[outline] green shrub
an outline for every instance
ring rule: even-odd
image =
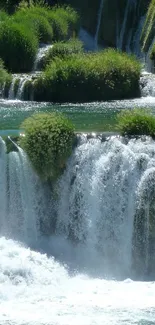
[[[80,40],[76,39],[70,39],[69,41],[63,42],[57,42],[50,48],[46,54],[42,59],[41,64],[41,68],[45,67],[51,60],[57,57],[63,58],[66,56],[78,53],[82,53],[83,51],[83,44]]]
[[[38,80],[34,83],[34,96],[35,100],[63,102],[82,102],[108,100],[136,97],[140,95],[139,87],[140,69],[140,63],[132,56],[128,56],[127,54],[121,53],[111,49],[99,53],[85,54],[79,54],[70,56],[63,59],[58,58],[48,65],[45,71]]]
[[[126,135],[130,136],[134,135],[148,135],[154,137],[155,135],[155,116],[153,116],[149,110],[147,110],[136,108],[138,109],[130,110],[124,110],[120,113],[118,115],[118,129],[122,135]]]
[[[36,6],[29,9],[31,12],[35,12],[35,14],[44,15],[51,25],[52,25],[53,29],[54,36],[54,40],[58,41],[61,40],[65,40],[70,37],[74,35],[74,36],[77,35],[80,25],[79,21],[79,17],[77,13],[74,10],[69,7],[65,8],[61,7],[56,8],[56,7],[51,9],[47,7]]]
[[[63,19],[63,17],[59,16],[59,14],[55,11],[50,10],[48,11],[47,12],[47,18],[51,25],[52,25],[54,37],[54,41],[65,40],[67,39],[68,35],[69,28],[67,20]]]
[[[155,42],[150,53],[150,59],[154,61],[155,61]]]
[[[0,23],[6,21],[9,17],[5,11],[1,10],[0,11]]]
[[[11,79],[11,74],[10,76],[6,70],[5,69],[2,61],[0,58],[0,89],[2,89],[2,87],[5,83],[9,83],[10,85]]]
[[[55,9],[55,13],[60,17],[67,22],[69,30],[69,35],[70,37],[75,36],[73,37],[77,36],[78,33],[80,28],[80,19],[78,13],[72,8],[68,6],[69,7],[56,7]]]
[[[66,118],[59,114],[53,113],[39,113],[41,114],[36,114],[26,119],[20,127],[25,130],[25,137],[20,138],[20,143],[21,147],[25,150],[29,157],[32,164],[37,172],[43,180],[51,179],[53,180],[57,178],[64,167],[67,159],[71,153],[74,135],[74,130],[73,126]]]
[[[38,47],[38,42],[36,36],[29,30],[28,26],[16,23],[9,20],[9,21],[2,23],[0,27],[0,56],[4,61],[5,66],[7,67],[9,71],[16,72],[27,72],[32,70],[33,65],[36,55]]]
[[[28,10],[21,10],[17,11],[15,15],[13,17],[14,21],[18,23],[22,23],[32,29],[32,32],[35,33],[40,43],[51,43],[53,39],[53,31],[52,27],[48,21],[44,16],[27,9]]]
[[[142,49],[144,52],[148,52],[148,50],[152,42],[154,37],[155,21],[155,0],[151,0],[150,4],[149,5],[145,21],[141,36],[141,39]]]

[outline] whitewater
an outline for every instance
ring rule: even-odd
[[[149,138],[128,140],[118,137],[106,138],[94,135],[89,140],[86,134],[78,137],[78,144],[68,162],[66,170],[56,185],[55,190],[51,192],[47,184],[42,184],[38,177],[32,169],[24,152],[19,147],[17,152],[6,154],[5,143],[0,139],[0,235],[0,325],[98,325],[102,324],[109,325],[135,324],[144,325],[155,324],[155,282],[146,278],[138,272],[135,280],[132,259],[132,255],[134,227],[134,216],[144,194],[154,183],[155,159],[155,142]],[[145,243],[144,274],[147,264],[149,251],[147,235]],[[143,228],[147,229],[147,220]]]

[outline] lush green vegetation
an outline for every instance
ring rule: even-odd
[[[42,15],[36,12],[34,11],[36,10],[26,9],[25,10],[21,9],[23,10],[18,10],[13,17],[14,21],[21,24],[21,23],[27,26],[36,36],[38,40],[38,42],[43,43],[51,43],[53,39],[53,29],[52,27],[42,12]]]
[[[28,25],[17,24],[11,20],[7,20],[6,22],[1,23],[0,28],[0,56],[3,60],[5,65],[9,71],[16,72],[26,72],[32,70],[33,65],[37,51],[38,47],[38,42],[36,37],[34,33],[32,33],[29,29]]]
[[[109,49],[102,52],[89,54],[78,54],[63,58],[58,58],[48,65],[45,71],[39,79],[34,84],[34,99],[41,101],[68,102],[80,102],[95,101],[129,98],[139,96],[139,88],[140,66],[139,62],[134,57],[117,51],[112,49]]]
[[[6,70],[5,71],[4,65],[1,59],[0,60],[0,90],[1,88],[4,84],[6,82],[10,82],[11,80],[11,74],[10,76]]]
[[[69,40],[65,42],[58,42],[54,43],[53,47],[49,49],[45,56],[43,57],[41,62],[40,63],[41,68],[45,68],[46,65],[50,63],[51,60],[56,58],[59,57],[62,59],[63,58],[70,55],[83,52],[83,44],[80,40],[72,38],[72,39]]]
[[[155,61],[155,42],[150,53],[150,59],[154,61]]]
[[[12,72],[27,72],[32,70],[37,51],[40,43],[44,43],[46,44],[51,43],[55,40],[66,40],[72,36],[77,34],[79,26],[79,18],[76,12],[69,7],[64,8],[62,7],[55,7],[51,8],[37,4],[33,4],[28,7],[23,5],[19,7],[17,11],[12,15],[7,15],[4,11],[0,11],[0,56],[3,60],[6,68],[7,68]]]
[[[36,114],[26,119],[20,127],[25,130],[25,137],[20,137],[20,143],[21,147],[25,150],[29,157],[35,169],[42,179],[46,180],[51,179],[53,180],[57,178],[65,166],[67,160],[70,154],[71,154],[74,136],[74,129],[72,123],[67,119],[63,115],[55,113],[39,113],[41,114]]]
[[[141,36],[142,50],[145,52],[147,52],[152,42],[155,35],[154,36],[155,22],[155,0],[151,0],[150,4],[148,8],[148,9],[144,26],[142,32]]]
[[[118,129],[123,136],[126,135],[130,136],[135,135],[148,135],[154,137],[155,135],[155,116],[151,114],[152,113],[148,110],[140,109],[136,109],[132,110],[124,110],[120,113],[118,115]]]

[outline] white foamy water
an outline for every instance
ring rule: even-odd
[[[109,281],[97,278],[91,278],[85,275],[79,274],[70,276],[64,266],[61,265],[52,258],[48,258],[47,256],[23,247],[16,242],[4,238],[0,238],[0,324],[3,325],[56,325],[60,324],[65,325],[71,324],[75,325],[97,325],[104,324],[108,325],[135,324],[141,324],[146,325],[155,323],[155,283],[139,282],[134,282],[130,280],[122,281]]]
[[[39,68],[39,64],[42,59],[44,58],[47,53],[49,49],[53,47],[53,45],[42,45],[44,46],[40,47],[36,56],[36,58],[34,64],[33,71],[41,70]]]

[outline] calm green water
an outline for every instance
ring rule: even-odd
[[[0,100],[0,135],[11,133],[12,134],[17,133],[20,127],[21,122],[27,117],[31,115],[36,112],[43,112],[56,111],[63,112],[66,116],[72,120],[74,124],[77,131],[85,131],[89,132],[94,131],[98,132],[111,131],[116,131],[117,116],[118,112],[123,109],[129,108],[140,107],[152,108],[155,112],[155,97],[147,97],[143,98],[130,100],[116,101],[96,103],[76,104],[62,104],[64,105],[46,103],[26,102],[16,101]]]

